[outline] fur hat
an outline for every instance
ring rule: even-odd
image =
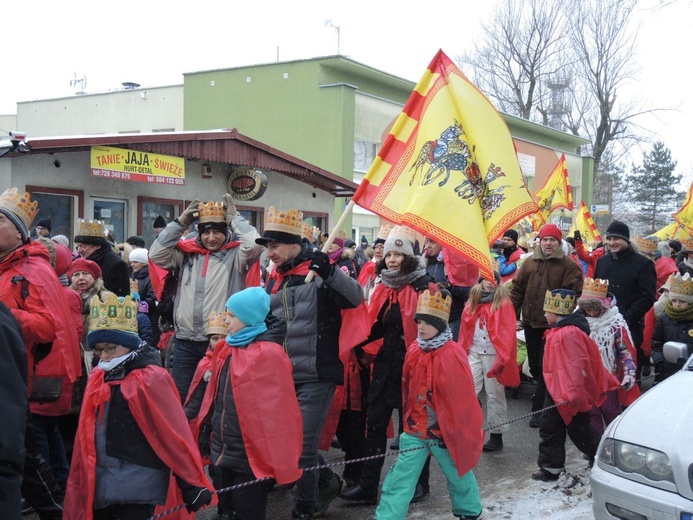
[[[264,322],[270,310],[270,298],[266,291],[259,287],[251,287],[233,294],[227,301],[226,306],[241,322],[248,326],[257,325]]]
[[[144,248],[134,248],[129,254],[129,262],[139,262],[144,264],[148,264],[148,250]]]
[[[551,237],[555,238],[559,243],[562,239],[562,233],[558,227],[554,224],[546,224],[541,230],[539,236],[540,240],[546,237]]]
[[[615,220],[608,226],[604,237],[608,238],[613,237],[620,238],[630,243],[630,232],[629,228],[625,223]]]
[[[85,271],[91,274],[95,280],[102,277],[102,272],[99,266],[96,262],[83,258],[79,258],[73,261],[68,272],[68,277],[71,279],[75,272],[81,271]]]

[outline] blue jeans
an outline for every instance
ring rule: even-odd
[[[59,430],[59,417],[47,416],[35,414],[30,414],[29,419],[30,428],[33,428],[37,450],[41,455],[49,464],[58,485],[65,490],[69,471],[69,466],[66,455],[63,440]]]
[[[318,445],[325,420],[333,398],[336,385],[334,382],[317,382],[295,383],[295,389],[303,420],[303,444],[302,453],[299,462],[299,467],[306,468],[319,465]],[[295,487],[295,498],[297,511],[312,513],[318,496],[318,489],[319,471],[304,472]]]
[[[203,358],[209,344],[209,341],[192,341],[180,339],[176,337],[173,342],[174,346],[173,359],[171,369],[171,373],[181,398],[181,402],[184,403],[187,397],[190,386],[199,361]]]

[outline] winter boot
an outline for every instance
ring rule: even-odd
[[[483,451],[491,452],[500,451],[503,447],[502,434],[494,434],[492,433],[489,438],[488,442],[485,443],[483,447]]]

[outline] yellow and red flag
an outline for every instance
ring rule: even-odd
[[[659,240],[684,240],[690,238],[690,233],[687,229],[683,227],[677,222],[673,222],[657,231],[651,234],[659,238]]]
[[[693,182],[689,188],[689,189],[683,205],[680,210],[672,215],[675,221],[679,223],[684,229],[687,234],[693,233],[693,206],[692,202],[693,194]]]
[[[532,217],[534,229],[537,230],[548,221],[550,214],[557,209],[564,208],[572,211],[574,207],[567,168],[565,155],[563,154],[544,184],[534,195],[535,200],[539,207],[538,211]]]
[[[524,182],[510,133],[503,119],[490,102],[462,73],[442,51],[438,51],[407,102],[353,198],[355,203],[394,223],[405,224],[460,254],[479,267],[482,276],[492,280],[492,262],[488,245],[524,216],[534,213],[537,207]]]
[[[585,242],[597,243],[602,242],[602,238],[596,225],[583,200],[581,202],[579,209],[573,221],[573,225],[570,231],[571,235],[575,230],[579,230]]]

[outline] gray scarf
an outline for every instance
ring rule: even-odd
[[[386,287],[397,290],[411,283],[426,274],[426,267],[424,261],[421,257],[417,257],[418,265],[411,273],[401,274],[401,270],[394,271],[387,269],[383,269],[381,272],[381,276],[382,282]]]

